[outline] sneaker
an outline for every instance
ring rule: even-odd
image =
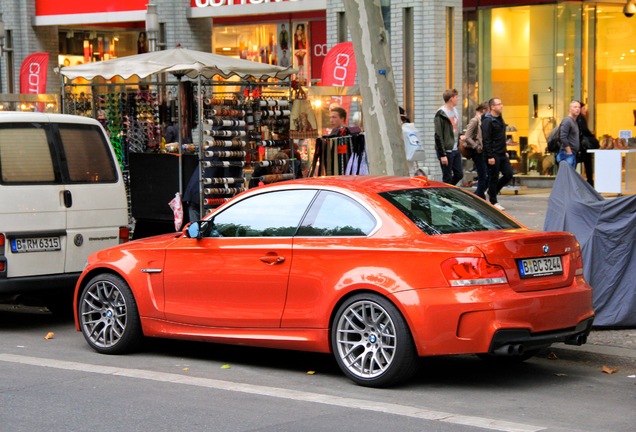
[[[504,211],[505,209],[501,204],[497,203],[493,204],[494,207],[501,211]]]

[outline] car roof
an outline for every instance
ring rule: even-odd
[[[92,118],[66,114],[45,113],[37,112],[2,111],[0,111],[0,123],[24,122],[55,123],[88,124],[94,125],[99,123],[98,121]]]
[[[351,176],[344,175],[342,176],[336,176],[305,178],[281,182],[272,184],[265,187],[290,187],[295,185],[325,187],[344,188],[354,190],[379,193],[396,190],[435,187],[451,187],[450,185],[440,182],[432,181],[423,176],[408,177],[400,176],[383,176],[379,175]]]

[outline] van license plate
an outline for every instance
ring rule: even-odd
[[[36,238],[19,238],[11,239],[11,249],[13,253],[33,252],[56,251],[61,249],[60,237],[38,237]]]
[[[554,275],[563,273],[562,261],[560,256],[555,256],[551,257],[544,257],[525,259],[518,260],[519,271],[522,278],[544,276]]]

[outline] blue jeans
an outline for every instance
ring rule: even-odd
[[[558,165],[562,160],[565,160],[572,168],[576,168],[576,155],[575,153],[569,154],[563,149],[561,149],[557,155],[557,156],[556,160]]]

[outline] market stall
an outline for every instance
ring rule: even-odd
[[[60,68],[59,72],[67,81],[81,78],[91,83],[85,91],[73,91],[71,81],[63,82],[63,112],[80,113],[101,119],[118,154],[125,173],[130,169],[132,197],[145,196],[147,201],[167,203],[176,192],[183,193],[184,185],[196,169],[189,168],[191,164],[184,164],[185,155],[194,155],[199,163],[200,205],[201,214],[241,191],[245,182],[243,168],[254,161],[260,161],[268,156],[265,148],[292,146],[289,136],[290,77],[296,70],[177,47],[173,49]],[[150,188],[142,179],[153,180],[148,170],[161,165],[169,172],[176,164],[176,175],[159,172],[157,181],[165,186]],[[175,118],[178,135],[175,143],[162,146],[165,125]],[[159,163],[157,158],[148,164],[142,156],[171,153],[181,156],[166,163]],[[136,206],[134,201],[131,206],[136,222],[149,216],[145,206]],[[166,210],[157,216],[163,220],[172,218],[172,213],[166,204]],[[166,178],[175,179],[177,184],[166,186]],[[167,82],[166,76],[176,78],[177,82]],[[129,152],[137,154],[131,160],[128,156]],[[138,82],[126,82],[135,76]],[[142,174],[133,172],[139,166]],[[136,193],[140,187],[145,193]]]

